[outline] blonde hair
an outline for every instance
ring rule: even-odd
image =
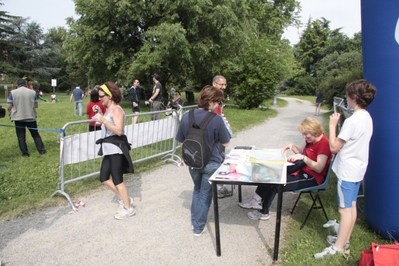
[[[298,130],[302,133],[307,132],[317,137],[323,134],[324,132],[323,126],[322,126],[318,120],[312,117],[306,117],[308,118],[304,119],[298,127]]]

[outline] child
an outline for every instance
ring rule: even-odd
[[[333,164],[332,169],[335,173],[338,179],[337,189],[338,195],[339,212],[341,216],[338,237],[328,236],[327,240],[331,246],[326,248],[320,253],[313,255],[317,259],[329,255],[341,254],[343,250],[349,248],[351,235],[356,221],[357,215],[356,201],[359,189],[368,165],[369,144],[373,131],[373,125],[371,116],[365,109],[373,100],[376,94],[376,89],[373,84],[365,80],[358,80],[347,85],[346,90],[346,95],[348,107],[354,109],[353,115],[346,119],[339,133],[338,137],[336,137],[336,127],[340,117],[340,113],[335,113],[331,115],[329,124],[330,130],[329,140],[331,152],[337,154],[336,158]]]

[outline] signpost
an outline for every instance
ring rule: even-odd
[[[57,85],[57,80],[55,79],[51,79],[51,85],[53,88],[53,92],[55,95],[55,88]]]

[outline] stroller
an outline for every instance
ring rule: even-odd
[[[175,102],[171,102],[166,106],[166,110],[165,115],[168,116],[172,115],[172,117],[179,115],[179,120],[181,120],[182,114],[182,107],[183,103],[181,100],[181,104]],[[175,110],[177,111],[172,111]]]

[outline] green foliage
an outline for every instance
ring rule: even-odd
[[[49,37],[45,34],[39,24],[35,22],[29,23],[27,18],[10,16],[10,19],[4,21],[2,26],[4,30],[1,35],[0,42],[0,46],[3,58],[0,62],[1,73],[7,73],[5,82],[10,83],[14,82],[19,78],[26,76],[33,80],[34,88],[47,92],[51,91],[50,80],[56,78],[62,67],[65,68],[63,63],[64,59],[60,56],[62,44],[62,38],[55,38],[55,31],[49,33]]]
[[[295,47],[295,53],[297,59],[305,70],[308,75],[314,76],[315,72],[315,64],[323,57],[322,50],[326,45],[330,33],[329,24],[330,22],[324,18],[313,21],[309,20],[306,28],[302,34],[299,43]]]
[[[235,74],[230,74],[226,69],[241,70],[240,65],[247,54],[245,49],[260,40],[268,40],[277,47],[285,27],[294,21],[294,12],[298,2],[294,0],[284,0],[276,2],[252,1],[210,1],[206,0],[194,1],[135,1],[75,0],[77,14],[81,16],[76,20],[69,20],[70,29],[64,47],[68,54],[67,61],[74,67],[68,72],[78,76],[79,69],[84,69],[90,82],[98,83],[107,80],[116,80],[121,84],[129,84],[133,78],[139,78],[144,87],[152,87],[150,75],[155,72],[161,76],[161,82],[166,89],[169,84],[182,88],[188,83],[192,89],[197,90],[210,83],[215,74],[224,74],[229,81],[229,88],[235,88],[241,80],[234,80]],[[267,66],[269,60],[260,67],[253,62],[245,68],[250,69],[250,78],[256,80],[254,90],[259,90],[258,79],[267,84],[268,89],[277,87],[280,81],[275,74],[264,70],[272,67],[277,63]],[[254,44],[258,51],[252,51],[248,54],[259,54],[266,49],[258,44]],[[282,56],[280,62],[285,68],[290,62],[283,62],[287,57]],[[257,100],[262,103],[265,96]],[[257,105],[248,100],[251,105]],[[272,53],[276,56],[276,49]],[[267,91],[263,94],[268,95]]]
[[[274,89],[278,88],[283,78],[292,77],[293,56],[288,44],[280,41],[285,27],[295,22],[298,2],[294,0],[268,1],[253,0],[233,1],[205,0],[191,1],[117,1],[95,0],[74,0],[78,19],[68,18],[69,31],[61,28],[50,29],[45,35],[37,23],[28,23],[26,18],[14,18],[6,23],[10,31],[4,30],[4,38],[17,46],[10,46],[9,53],[10,65],[1,60],[0,67],[10,73],[15,73],[11,80],[25,75],[34,79],[36,87],[46,92],[51,91],[49,79],[57,78],[57,89],[63,91],[70,90],[75,82],[90,88],[107,80],[117,82],[120,87],[129,86],[133,78],[139,78],[144,88],[152,87],[151,74],[155,72],[160,74],[163,87],[168,90],[169,84],[180,89],[189,84],[192,89],[197,90],[210,83],[213,76],[219,74],[225,75],[229,82],[228,93],[233,95],[243,87],[253,99],[242,99],[240,106],[247,108],[257,107],[263,100],[270,98]],[[265,61],[247,57],[262,55]],[[245,68],[241,67],[243,58],[247,60]],[[9,32],[16,33],[13,37]],[[241,71],[247,71],[243,76]],[[242,76],[237,78],[237,72]]]
[[[336,96],[345,99],[346,91],[346,85],[351,82],[355,80],[361,79],[363,76],[362,69],[357,68],[351,71],[346,72],[335,77],[331,76],[326,77],[320,84],[320,88],[322,89],[325,104],[330,108],[332,108],[333,102],[333,98]]]
[[[326,77],[331,76],[335,77],[343,73],[357,69],[358,70],[362,70],[362,54],[358,51],[354,51],[350,52],[345,52],[340,54],[336,52],[327,55],[317,63],[316,68],[316,72],[318,77]]]
[[[318,89],[322,89],[327,105],[331,106],[333,97],[340,94],[345,87],[341,83],[347,83],[354,80],[348,80],[352,78],[355,79],[361,78],[362,66],[361,41],[361,35],[359,32],[350,38],[340,32],[341,29],[330,30],[329,25],[329,21],[324,18],[314,20],[309,20],[306,28],[303,33],[299,42],[294,49],[295,56],[297,60],[297,65],[302,68],[295,67],[294,77],[285,81],[279,91],[285,91],[289,95],[314,95]]]
[[[12,21],[20,17],[7,14],[10,12],[4,11],[0,11],[0,49],[1,53],[0,58],[0,73],[16,74],[21,70],[9,63],[9,50],[20,46],[9,40],[9,38],[16,34],[16,33],[10,25]],[[5,5],[2,3],[0,3],[0,6]]]
[[[314,77],[308,76],[301,76],[296,79],[296,82],[294,87],[288,89],[286,93],[288,94],[286,95],[315,95],[317,87],[317,81]]]
[[[159,73],[160,75],[171,74],[180,75],[183,77],[187,75],[187,69],[182,66],[190,65],[191,58],[189,43],[185,37],[186,33],[185,29],[181,27],[181,24],[168,24],[164,23],[146,32],[145,37],[148,41],[143,46],[135,55],[136,58],[129,69],[127,75],[133,79],[133,75],[128,73],[134,73],[140,77],[144,77],[150,73]],[[167,78],[164,78],[164,86],[167,82]]]
[[[248,109],[257,108],[265,99],[269,99],[272,97],[277,77],[275,75],[277,71],[277,59],[276,48],[272,45],[260,39],[258,40],[252,41],[247,49],[243,52],[242,63],[236,70],[237,74],[236,79],[232,78],[238,85],[234,91],[234,99],[236,104],[243,109]],[[266,71],[264,70],[269,67],[271,69],[275,69],[275,71]],[[271,75],[270,72],[274,72]]]
[[[283,79],[288,78],[292,76],[292,67],[295,63],[291,48],[286,42],[273,42],[266,38],[253,38],[248,44],[243,46],[243,56],[239,58],[232,64],[227,67],[231,74],[231,78],[228,83],[239,84],[230,91],[234,97],[234,103],[238,105],[241,109],[247,109],[258,108],[264,101],[272,98],[279,85]]]

